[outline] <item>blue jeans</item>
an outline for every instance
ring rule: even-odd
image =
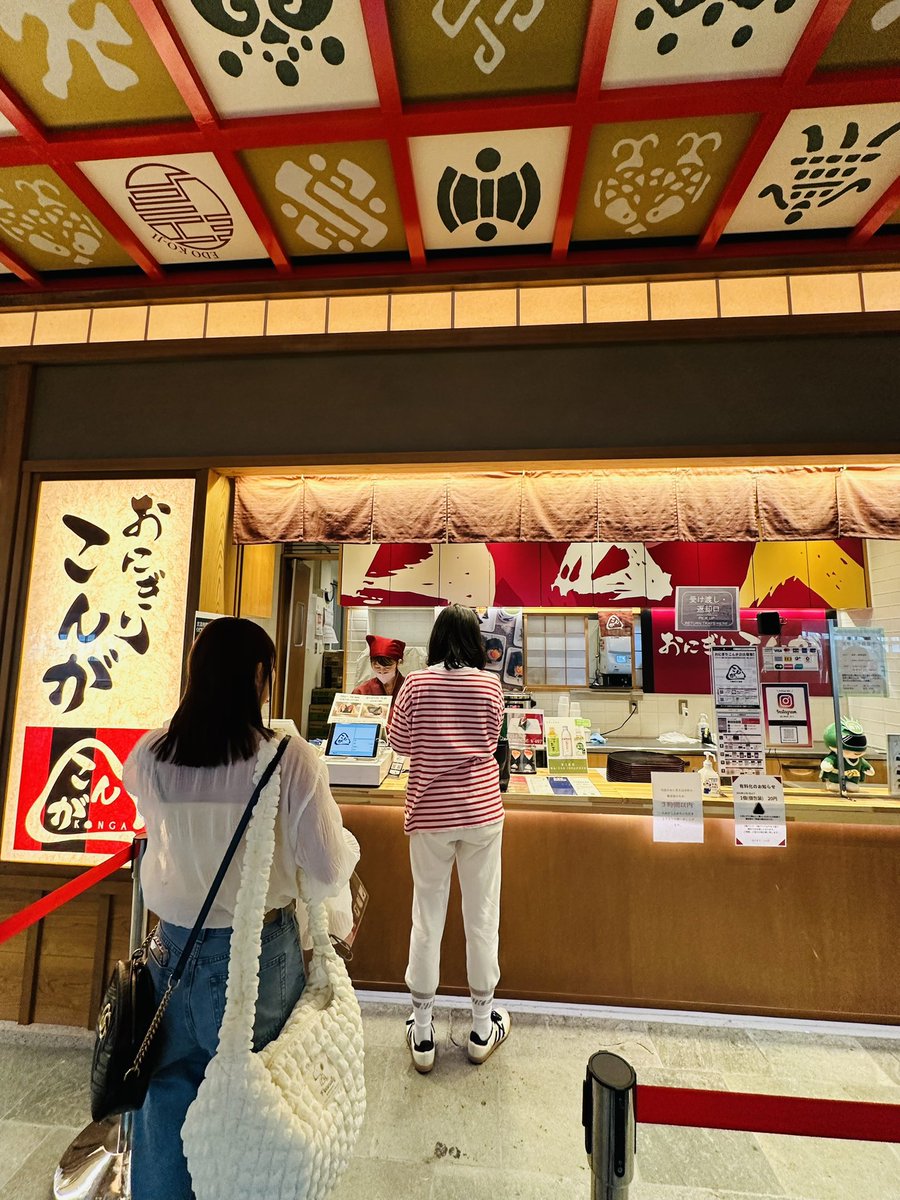
[[[131,1170],[133,1200],[193,1200],[193,1191],[180,1136],[184,1118],[217,1046],[219,1029],[224,1011],[230,948],[231,928],[202,930],[156,1036],[156,1064],[144,1105],[135,1115]],[[293,911],[283,910],[276,919],[263,927],[259,993],[254,1030],[254,1050],[259,1050],[279,1034],[304,987],[304,965]],[[157,999],[161,998],[190,931],[161,921],[150,942],[150,963]]]

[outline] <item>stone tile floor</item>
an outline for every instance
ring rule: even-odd
[[[368,1114],[356,1157],[333,1200],[590,1200],[590,1181],[580,1127],[581,1082],[589,1055],[600,1048],[620,1053],[634,1065],[641,1083],[900,1103],[900,1036],[889,1038],[584,1016],[551,1016],[514,1010],[511,1040],[480,1068],[469,1065],[462,1050],[469,1028],[463,1009],[441,1008],[437,1012],[438,1062],[431,1076],[419,1077],[411,1067],[403,1038],[404,1007],[367,1001],[363,1009],[367,1040]],[[900,1145],[643,1125],[639,1127],[637,1171],[628,1200],[900,1200]],[[8,1025],[0,1027],[0,1200],[49,1200],[54,1164],[88,1118],[86,1087],[91,1038],[81,1031],[24,1030]]]

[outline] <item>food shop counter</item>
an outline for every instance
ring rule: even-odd
[[[900,1023],[894,912],[900,899],[900,802],[869,788],[851,800],[823,791],[786,787],[787,841],[783,848],[736,847],[729,795],[705,801],[704,844],[654,843],[650,785],[610,783],[597,771],[590,773],[597,797],[505,794],[500,996],[585,1004],[668,1008]],[[402,991],[408,945],[412,888],[403,823],[405,776],[372,788],[334,788],[345,822],[362,844],[360,873],[370,893],[370,905],[349,967],[356,983],[364,988]],[[442,957],[442,992],[465,996],[465,952],[457,886],[454,878]]]

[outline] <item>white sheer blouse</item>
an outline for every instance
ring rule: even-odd
[[[125,762],[123,781],[146,824],[148,843],[142,866],[142,885],[146,906],[166,922],[188,928],[193,925],[238,822],[252,794],[256,758],[213,768],[182,767],[158,760],[149,748],[165,731],[160,728],[142,736]],[[340,811],[330,791],[325,765],[306,741],[292,737],[281,761],[281,805],[276,826],[276,849],[269,882],[267,909],[285,906],[299,895],[297,869],[302,868],[308,893],[314,901],[336,895],[345,887],[359,859],[359,843],[343,826]],[[208,928],[231,927],[244,847],[239,847],[204,926]]]

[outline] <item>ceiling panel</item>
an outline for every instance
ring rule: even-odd
[[[569,133],[565,127],[413,139],[410,147],[425,244],[428,249],[474,248],[488,246],[535,245],[552,241]]]
[[[755,125],[755,115],[721,116],[598,126],[593,132],[573,232],[573,241],[688,236],[701,233]]]
[[[895,0],[854,0],[820,61],[820,67],[824,69],[842,69],[859,67],[892,66],[900,67],[900,4]]]
[[[356,107],[377,104],[378,98],[359,0],[299,0],[236,0],[165,0],[167,8],[219,113],[227,117]]]
[[[82,170],[151,253],[158,262],[169,263],[262,259],[267,256],[263,245],[214,155],[204,154],[121,159],[79,164]]]
[[[816,0],[619,0],[603,82],[604,87],[777,75],[785,68],[816,5]]]
[[[326,255],[402,251],[406,249],[404,227],[394,181],[389,150],[385,142],[364,142],[262,149],[245,153],[245,162],[284,245],[292,255]]]
[[[0,72],[40,120],[50,128],[146,121],[187,116],[187,108],[128,0],[10,0],[0,0]]]
[[[747,190],[726,229],[729,233],[853,227],[900,172],[900,106],[888,104],[791,112]]]
[[[50,167],[0,168],[0,240],[35,269],[44,271],[133,266],[133,261]]]
[[[405,99],[416,100],[508,94],[554,90],[573,90],[577,85],[590,0],[496,0],[490,4],[474,0],[438,0],[434,5],[417,0],[392,0],[389,12],[401,91]]]

